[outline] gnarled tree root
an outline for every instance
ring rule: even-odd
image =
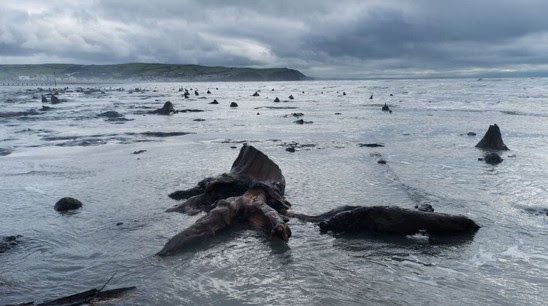
[[[188,198],[185,202],[167,210],[193,214],[204,211],[208,213],[200,218],[192,225],[169,240],[157,256],[168,256],[184,250],[195,243],[213,236],[237,223],[246,223],[255,228],[261,229],[270,237],[277,237],[287,242],[292,232],[286,224],[287,217],[293,217],[308,222],[318,223],[322,231],[346,232],[357,231],[366,231],[379,233],[407,235],[425,231],[431,234],[451,234],[474,233],[480,228],[475,222],[464,216],[435,213],[430,205],[416,207],[420,210],[413,210],[392,206],[343,206],[319,215],[312,216],[290,212],[290,203],[284,199],[285,179],[279,167],[264,154],[251,146],[244,145],[229,172],[213,178],[206,178],[190,189],[173,193],[169,196],[175,198]]]
[[[232,197],[217,201],[215,207],[204,216],[200,218],[192,225],[170,239],[161,250],[155,255],[162,256],[166,256],[173,255],[198,242],[213,236],[237,222],[246,222],[253,227],[261,229],[270,237],[276,236],[286,242],[291,235],[291,231],[280,214],[266,203],[269,197],[267,187],[263,185],[256,185],[248,190],[244,195],[237,197]]]
[[[225,173],[213,178],[207,178],[201,181],[193,188],[186,190],[173,192],[169,196],[175,199],[187,199],[186,201],[166,210],[169,212],[180,212],[192,215],[196,214],[202,211],[209,211],[216,206],[214,204],[219,200],[237,196],[241,196],[253,186],[260,183],[264,186],[268,187],[266,191],[269,199],[268,204],[280,212],[284,212],[292,205],[283,198],[285,187],[285,179],[279,167],[263,153],[252,146],[244,145],[241,149],[237,159],[235,160],[229,173]]]

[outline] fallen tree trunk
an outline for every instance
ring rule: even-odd
[[[480,228],[473,220],[461,215],[453,215],[415,210],[407,209],[395,206],[343,206],[317,216],[311,216],[300,214],[293,214],[300,220],[318,223],[321,231],[346,232],[352,232],[359,231],[386,234],[409,235],[415,234],[421,231],[425,231],[429,234],[436,235],[449,235],[474,233]]]

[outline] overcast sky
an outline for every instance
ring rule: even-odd
[[[309,76],[329,78],[365,78],[374,77],[473,76],[484,73],[543,73],[548,71],[548,0],[363,0],[359,1],[333,0],[271,0],[265,1],[159,0],[0,0],[0,64],[48,63],[104,64],[140,62],[262,67],[287,67],[297,69]]]

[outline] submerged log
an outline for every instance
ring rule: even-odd
[[[346,206],[341,206],[324,213],[317,215],[309,215],[292,212],[292,211],[288,212],[288,216],[294,218],[296,218],[302,221],[316,223],[318,223],[326,221],[332,218],[339,213],[349,211],[360,207],[361,206],[356,206],[344,205]]]
[[[101,289],[92,289],[82,292],[52,300],[36,304],[35,302],[29,302],[17,304],[13,304],[13,306],[33,305],[46,306],[67,306],[80,305],[99,304],[108,301],[112,299],[118,298],[129,291],[135,290],[137,288],[134,286],[130,287],[126,287],[113,289],[104,291]]]
[[[503,142],[501,134],[500,129],[495,123],[494,125],[490,125],[487,131],[483,137],[480,141],[475,147],[483,149],[494,150],[509,150],[507,146]]]
[[[16,112],[0,112],[0,118],[4,118],[17,117],[22,116],[35,115],[40,114],[34,110],[28,110],[30,111]]]
[[[386,234],[407,235],[415,234],[421,231],[425,231],[429,234],[434,235],[444,235],[467,234],[474,233],[480,228],[473,220],[461,215],[453,215],[400,208],[396,206],[344,206],[317,216],[310,216],[299,214],[295,214],[296,218],[306,221],[319,223],[320,229],[324,232],[328,231],[339,232],[353,232],[357,231]]]

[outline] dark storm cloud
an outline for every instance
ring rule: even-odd
[[[55,62],[88,63],[154,62],[266,67],[292,67],[312,76],[337,77],[463,75],[485,72],[548,70],[548,19],[543,14],[548,11],[548,1],[512,1],[500,0],[468,1],[419,0],[415,1],[344,1],[315,0],[311,1],[172,1],[166,0],[154,1],[98,0],[68,1],[60,0],[42,1],[20,0],[1,2],[0,7],[0,63]]]
[[[361,11],[350,20],[343,20],[324,24],[306,39],[306,47],[328,58],[348,57],[371,63],[367,67],[382,68],[374,62],[379,61],[383,67],[392,67],[446,70],[483,68],[490,69],[525,64],[547,64],[548,57],[544,55],[548,25],[548,19],[541,17],[548,7],[545,3],[522,3],[498,1],[486,3],[490,1],[461,1],[457,2],[435,1],[415,1],[413,8],[405,9],[395,6],[380,7]]]

